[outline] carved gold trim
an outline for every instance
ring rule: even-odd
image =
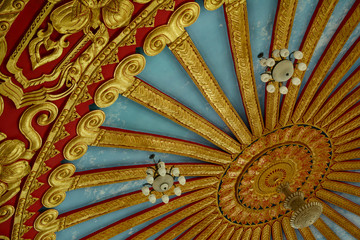
[[[224,222],[218,227],[217,228],[211,236],[212,239],[219,239],[220,237],[221,236],[222,236],[224,231],[225,231],[229,224],[230,223],[226,223]]]
[[[333,172],[327,175],[327,178],[331,180],[341,181],[348,182],[360,182],[360,173],[356,172],[344,172],[336,171],[338,172]]]
[[[359,17],[360,13],[360,6],[359,4],[349,18],[336,35],[330,46],[327,49],[321,61],[319,62],[315,71],[313,71],[311,79],[307,82],[307,86],[303,91],[302,95],[299,100],[292,117],[293,122],[299,122],[307,109],[315,94],[319,86],[336,58],[353,31],[356,27],[360,21]]]
[[[360,215],[360,205],[357,204],[345,198],[340,196],[335,193],[328,191],[324,189],[319,189],[321,190],[316,191],[315,196],[323,200],[327,201],[339,207],[347,210],[355,214]]]
[[[198,240],[204,240],[208,239],[213,232],[223,223],[221,219],[216,220],[212,221],[212,223],[205,228],[201,233],[196,236]]]
[[[235,226],[232,226],[231,228],[230,223],[222,234],[219,239],[224,240],[229,240],[234,232],[235,228]]]
[[[350,161],[346,161],[338,162],[331,166],[331,169],[335,171],[339,171],[354,170],[359,170],[360,168],[360,160],[352,160]]]
[[[0,207],[0,223],[4,222],[11,218],[15,211],[15,208],[11,205],[5,205]]]
[[[240,239],[242,236],[242,234],[244,230],[244,228],[241,228],[237,229],[234,233],[232,237],[232,239]]]
[[[272,231],[272,227],[268,224],[267,224],[263,227],[261,235],[261,240],[271,240]],[[281,229],[281,224],[280,226],[280,231]],[[273,240],[277,240],[277,239],[273,237],[275,239]]]
[[[248,228],[247,231],[246,229],[242,238],[242,240],[250,240],[252,235],[252,228]]]
[[[323,182],[322,181],[321,185],[323,188],[328,190],[346,193],[359,197],[360,197],[360,187],[349,184],[336,181],[327,180]]]
[[[318,11],[314,17],[314,20],[309,28],[309,31],[306,37],[303,41],[302,49],[301,50],[304,55],[302,62],[308,65],[310,61],[319,40],[336,5],[339,0],[330,0],[326,1],[321,1]],[[300,86],[296,86],[292,84],[290,84],[288,91],[286,95],[283,100],[279,121],[279,123],[283,126],[287,125],[291,117],[297,99],[298,93]],[[304,78],[305,72],[301,72],[295,69],[294,77],[302,79]]]
[[[349,132],[349,133],[337,138],[334,138],[333,140],[335,145],[341,145],[347,143],[356,139],[360,138],[360,129],[356,129],[356,130]]]
[[[227,153],[204,146],[193,143],[175,139],[140,133],[136,133],[118,130],[119,131],[115,131],[105,130],[101,138],[94,146],[109,147],[128,148],[141,150],[148,151],[161,152],[173,154],[195,158],[203,161],[222,165],[227,164],[231,161],[231,155],[227,154]]]
[[[353,150],[353,151],[342,153],[337,153],[333,159],[335,162],[339,162],[343,161],[350,160],[357,158],[360,158],[360,150]]]
[[[38,230],[38,233],[35,238],[35,240],[52,239],[56,239],[55,230],[61,228],[64,222],[58,219],[57,220],[58,215],[58,211],[54,209],[49,209],[44,212],[37,217],[34,223],[34,227],[37,232]]]
[[[226,4],[225,11],[226,11],[229,36],[232,52],[234,58],[235,68],[243,102],[252,132],[256,136],[261,136],[264,126],[263,120],[261,112],[253,69],[252,56],[250,42],[250,37],[246,4],[242,4],[239,2],[230,5]],[[205,9],[207,2],[214,2],[212,1],[205,1]]]
[[[340,240],[340,239],[331,229],[320,217],[314,224],[313,224],[326,239],[329,239]]]
[[[290,218],[288,217],[284,217],[282,220],[282,228],[284,232],[286,239],[291,240],[297,240],[297,238],[294,228],[291,227],[290,222]]]
[[[334,137],[338,137],[343,135],[360,126],[359,122],[360,110],[360,104],[359,104],[344,114],[335,121],[329,125],[328,130],[332,135]],[[333,132],[333,133],[330,132],[334,131]]]
[[[275,221],[272,226],[272,238],[275,240],[281,240],[283,239],[282,232],[281,223],[279,221]]]
[[[216,212],[215,214],[211,214],[207,216],[201,221],[192,227],[191,226],[190,230],[186,231],[184,235],[181,235],[181,239],[186,240],[190,240],[192,239],[205,229],[208,226],[217,218],[218,214]],[[191,224],[190,222],[189,224]],[[182,224],[181,226],[183,226]],[[184,232],[183,230],[182,232]],[[169,239],[168,237],[167,239]]]
[[[316,240],[316,239],[311,231],[309,227],[305,227],[307,228],[302,228],[298,229],[303,238],[307,240]]]
[[[358,139],[356,140],[342,145],[336,146],[335,151],[337,153],[341,153],[353,150],[358,149],[360,145],[360,139]]]

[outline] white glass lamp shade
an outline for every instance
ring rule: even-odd
[[[165,163],[163,162],[159,162],[158,164],[158,168],[165,168]]]
[[[285,86],[281,86],[279,90],[281,94],[287,94],[288,92],[288,88]]]
[[[281,49],[280,52],[280,56],[286,58],[284,57],[288,57],[290,53],[288,49]]]
[[[174,191],[175,195],[180,196],[182,192],[181,191],[180,187],[176,187],[175,189],[174,187]]]
[[[299,78],[295,77],[294,79],[293,77],[291,81],[293,85],[297,86],[301,84],[301,80]]]
[[[146,196],[148,196],[150,192],[150,191],[149,187],[145,186],[143,188],[142,186],[142,190],[141,188],[143,194]]]
[[[166,204],[169,202],[169,196],[167,195],[163,195],[162,197],[162,201]]]
[[[275,86],[271,84],[268,84],[266,88],[267,92],[272,93],[276,92],[275,91]]]
[[[263,58],[261,59],[260,60],[260,65],[264,67],[268,66],[266,64],[266,60],[267,59]]]
[[[263,73],[262,75],[261,73],[261,81],[263,82],[267,82],[271,79],[271,75],[267,73]]]
[[[297,66],[298,70],[303,71],[304,71],[308,68],[307,67],[305,63],[301,63],[297,64]]]
[[[156,201],[156,197],[155,194],[150,194],[152,195],[148,195],[150,196],[148,197],[150,202],[153,203],[157,202]]]
[[[149,175],[146,176],[146,180],[149,184],[153,184],[154,180],[153,176]]]
[[[275,64],[275,60],[272,58],[268,58],[266,61],[266,65],[269,67],[273,67]]]
[[[181,185],[185,185],[186,181],[185,177],[184,176],[180,176],[178,179],[178,180]]]
[[[176,177],[178,177],[180,175],[180,171],[179,168],[173,168],[172,171],[172,175]]]
[[[294,58],[298,60],[302,59],[303,57],[303,53],[300,51],[295,51],[294,54]]]
[[[280,58],[280,50],[276,49],[274,51],[273,49],[272,56],[274,58]]]
[[[147,174],[153,176],[154,174],[154,170],[150,168],[149,167],[146,171]]]
[[[162,168],[158,169],[158,172],[160,176],[165,176],[166,174],[166,169],[165,168]]]

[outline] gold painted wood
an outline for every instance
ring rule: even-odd
[[[360,197],[360,187],[345,183],[336,181],[325,180],[327,181],[322,182],[321,185],[323,188],[328,190],[346,193],[349,194],[359,197]]]
[[[204,240],[208,239],[215,230],[223,223],[222,219],[219,219],[214,221],[204,229],[201,233],[197,235],[196,239],[200,240]]]
[[[235,229],[234,225],[232,228],[229,224],[228,226],[220,237],[220,240],[229,240],[233,234],[235,230]]]
[[[323,189],[319,189],[321,190],[316,191],[316,196],[321,199],[329,202],[340,207],[341,208],[343,208],[360,216],[360,205],[357,204],[351,201],[332,192]]]
[[[324,0],[319,3],[317,7],[319,8],[314,17],[314,21],[308,27],[309,31],[304,40],[303,41],[302,48],[300,49],[304,55],[302,62],[308,65],[315,50],[317,44],[319,40],[336,5],[339,0]],[[296,102],[300,86],[296,86],[290,83],[288,90],[288,93],[284,97],[282,105],[280,114],[279,123],[284,126],[291,120],[291,116]],[[293,77],[297,77],[302,80],[304,78],[305,72],[302,72],[296,69]]]
[[[360,138],[360,129],[357,129],[353,131],[340,137],[336,138],[333,139],[335,145],[341,145],[347,143],[356,139]]]
[[[326,239],[333,240],[340,240],[340,239],[331,229],[320,217],[314,224],[313,224]]]
[[[261,236],[261,240],[271,240],[272,227],[268,224],[264,226],[262,230]],[[277,239],[273,237],[275,239],[273,240],[277,240]],[[280,224],[280,228],[281,230],[281,226]]]
[[[260,240],[261,234],[261,227],[257,227],[253,232],[251,238],[251,240]]]
[[[264,125],[259,102],[254,73],[251,48],[250,43],[250,37],[247,12],[246,3],[235,2],[234,4],[225,4],[225,10],[227,17],[228,32],[232,53],[234,59],[235,69],[244,106],[252,132],[256,136],[260,137],[263,131]]]
[[[337,88],[337,90],[324,105],[320,110],[318,114],[315,116],[314,121],[317,125],[319,122],[322,127],[326,127],[345,112],[351,107],[357,103],[358,99],[359,94],[360,96],[360,86],[349,93],[349,91],[355,87],[360,81],[360,67],[358,67],[355,74],[350,77],[346,80],[345,84]],[[341,101],[344,99],[343,103]]]
[[[205,146],[194,143],[171,138],[158,136],[142,133],[138,133],[125,131],[121,130],[113,131],[109,130],[105,130],[105,131],[101,138],[98,142],[92,145],[106,147],[127,148],[148,151],[169,153],[193,158],[203,161],[218,164],[220,165],[227,164],[231,161],[231,156],[227,153]]]
[[[242,238],[242,240],[250,240],[251,238],[252,233],[252,229],[250,228],[248,228],[245,232]]]
[[[297,240],[297,238],[294,228],[291,227],[290,222],[290,218],[288,217],[284,217],[282,221],[282,226],[286,239],[291,240]]]
[[[219,240],[222,235],[224,231],[225,231],[229,224],[228,223],[223,221],[222,223],[214,232],[210,237],[210,239]]]
[[[325,203],[317,199],[316,201],[320,201],[323,207],[323,214],[345,230],[356,238],[359,239],[360,239],[360,229],[350,221],[341,214],[336,211],[328,205]]]
[[[204,199],[194,204],[189,207],[186,207],[175,213],[166,218],[158,220],[151,225],[151,228],[146,229],[145,231],[141,231],[139,234],[134,237],[130,237],[129,239],[135,239],[140,240],[147,239],[153,235],[159,232],[165,228],[172,225],[181,220],[206,208],[208,212],[204,212],[205,214],[209,212],[210,212],[211,208],[210,204],[215,204],[215,198],[210,197],[205,199]],[[176,233],[180,235],[180,232]],[[169,204],[172,202],[168,203]]]
[[[289,43],[293,22],[294,21],[297,4],[297,0],[279,0],[278,3],[278,8],[275,21],[276,25],[273,31],[273,43],[272,50],[279,49],[287,48]],[[274,93],[266,93],[265,106],[265,125],[268,130],[273,130],[278,122],[280,100],[279,83],[275,83],[274,85],[276,89]]]
[[[341,181],[348,182],[360,182],[360,173],[354,172],[333,172],[329,174],[326,177],[331,180]]]
[[[355,149],[359,148],[360,144],[360,139],[358,139],[356,140],[342,145],[336,146],[335,152],[338,153],[346,152],[351,150],[355,150]]]
[[[359,126],[360,126],[359,122],[360,110],[360,104],[356,104],[352,109],[348,111],[340,117],[337,120],[330,124],[328,129],[332,135],[334,137],[338,137],[347,133]]]
[[[140,104],[188,129],[192,131],[218,146],[224,150],[232,154],[239,153],[241,148],[240,144],[218,128],[202,117],[172,98],[168,96],[151,86],[141,81],[132,90],[127,96],[130,99]]]
[[[216,191],[214,188],[208,188],[200,190],[178,197],[171,201],[167,204],[163,204],[156,208],[146,212],[139,215],[134,216],[130,218],[125,222],[118,223],[112,226],[107,228],[100,231],[96,234],[87,239],[92,239],[96,240],[101,239],[109,239],[129,229],[134,226],[148,221],[161,215],[186,205],[193,202],[203,199],[207,202],[212,203],[213,201],[212,197]]]
[[[184,240],[190,240],[192,239],[201,232],[207,227],[218,217],[218,213],[216,213],[208,216],[204,219],[194,226],[188,231],[183,235],[179,237],[179,239]],[[190,222],[189,224],[191,224]]]
[[[203,221],[201,220],[205,219],[216,210],[216,206],[210,206],[206,208],[191,216],[184,221],[183,221],[176,225],[176,227],[167,232],[158,239],[161,240],[176,239],[178,235],[179,235],[191,227],[199,225],[198,224],[198,222]],[[182,216],[181,219],[182,219],[186,218]],[[184,239],[183,237],[180,239]]]
[[[336,162],[338,162],[350,160],[358,158],[360,158],[360,150],[354,150],[352,151],[351,151],[343,153],[338,153],[334,155],[336,156],[332,159]]]
[[[282,235],[282,231],[281,224],[279,221],[275,221],[272,226],[272,238],[275,240],[281,240],[283,239]]]
[[[310,104],[308,109],[305,114],[303,118],[305,122],[309,122],[319,110],[331,93],[336,87],[339,82],[355,63],[360,56],[360,40],[355,44],[354,49],[352,46],[348,52],[349,53],[346,57],[341,63],[337,65],[335,70],[330,78],[331,79],[326,79],[326,83],[317,94],[315,98]]]
[[[236,230],[235,231],[232,237],[231,236],[231,240],[237,240],[241,239],[242,234],[244,230],[245,229],[241,227]]]
[[[331,169],[335,171],[339,171],[354,170],[359,170],[360,168],[360,160],[353,160],[351,161],[346,161],[338,162],[331,166]]]
[[[302,235],[304,239],[309,240],[316,240],[309,227],[305,228],[298,229],[301,234]]]
[[[300,121],[308,107],[322,81],[326,75],[330,68],[332,64],[340,52],[349,37],[360,21],[359,14],[360,16],[360,4],[354,2],[357,6],[348,19],[338,32],[334,35],[334,39],[331,44],[324,53],[322,60],[318,63],[317,68],[313,71],[311,79],[308,80],[306,87],[303,92],[299,100],[292,117],[293,122],[297,122]]]

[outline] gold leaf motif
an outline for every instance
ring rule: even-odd
[[[15,212],[15,208],[13,206],[9,205],[5,205],[5,206],[0,207],[0,223],[7,221],[14,213]]]
[[[119,94],[126,92],[134,84],[135,80],[134,76],[140,73],[144,69],[145,65],[145,58],[140,54],[134,54],[127,57],[122,60],[117,67],[114,74],[114,78],[106,82],[97,89],[96,91],[94,100],[96,105],[102,108],[107,107],[113,104],[117,99]]]
[[[39,30],[37,34],[37,38],[33,39],[29,44],[29,48],[30,58],[32,65],[33,70],[40,66],[52,61],[53,61],[60,57],[63,51],[63,48],[65,48],[69,46],[69,42],[65,41],[65,38],[70,35],[65,35],[60,38],[60,40],[55,42],[50,39],[50,35],[51,35],[53,31],[53,26],[49,23],[48,22],[48,27],[46,31],[40,30]],[[42,45],[45,47],[46,51],[52,51],[50,54],[44,57],[41,57],[40,52],[40,48]]]
[[[215,10],[219,8],[224,4],[225,0],[204,0],[204,5],[205,9],[206,9],[210,11],[211,11]]]
[[[2,169],[0,169],[0,179],[5,182],[8,183],[13,183],[18,181],[29,173],[30,169],[28,162],[24,161],[19,161],[17,162],[16,162],[6,166],[2,166]]]
[[[102,9],[102,13],[104,22],[107,27],[111,29],[119,28],[128,25],[131,19],[131,16],[134,10],[134,7],[132,3],[128,0],[112,0],[103,8]]]
[[[12,163],[18,159],[19,159],[21,155],[25,152],[25,145],[22,141],[15,139],[13,140],[7,140],[1,143],[0,146],[0,164],[2,165],[6,165]]]

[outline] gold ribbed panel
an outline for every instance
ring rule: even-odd
[[[233,153],[238,153],[240,149],[240,144],[218,128],[205,119],[188,108],[179,102],[168,96],[151,86],[141,81],[131,92],[127,97],[132,100],[152,110],[186,128],[201,136],[228,152]]]
[[[212,204],[215,204],[215,199],[213,198],[208,198],[203,200],[202,200],[194,204],[189,207],[186,207],[175,213],[165,218],[159,220],[155,222],[151,225],[151,228],[147,228],[145,231],[141,231],[139,234],[134,237],[132,237],[128,238],[131,239],[141,240],[150,238],[153,235],[161,231],[167,227],[172,225],[193,214],[197,213],[203,209],[207,207],[206,211],[202,211],[205,215],[211,212],[211,209],[215,207],[208,207]],[[173,234],[176,236],[182,232],[178,232]],[[165,239],[169,239],[170,238],[165,238]]]
[[[213,232],[219,227],[222,222],[222,219],[218,219],[218,220],[213,221],[211,224],[206,227],[206,229],[205,229],[198,235],[196,239],[199,240],[204,240],[208,239]]]
[[[316,191],[316,196],[321,199],[329,202],[342,208],[343,208],[360,216],[360,205],[357,204],[351,201],[332,192],[323,189],[319,189],[321,190]]]
[[[347,134],[340,137],[336,138],[333,139],[335,145],[339,145],[349,142],[358,138],[360,138],[360,129],[357,129]]]
[[[215,240],[220,239],[220,238],[224,232],[226,228],[227,228],[229,224],[223,221],[221,224],[214,232],[211,236],[210,239],[214,239]]]
[[[342,145],[336,146],[335,151],[336,153],[340,153],[347,152],[353,150],[358,149],[360,145],[360,139],[358,139],[353,141],[352,141],[348,143]]]
[[[216,210],[216,206],[210,206],[208,207],[189,217],[189,218],[184,221],[180,222],[175,228],[173,228],[157,239],[167,240],[170,239],[174,239],[179,235],[191,227],[195,225],[200,221],[207,217]],[[181,218],[185,218],[185,216]]]
[[[352,150],[354,151],[350,151],[345,153],[339,153],[335,154],[335,156],[333,160],[337,162],[345,161],[353,159],[360,158],[360,150]]]
[[[252,229],[250,228],[246,230],[242,238],[242,240],[250,240],[251,238],[252,233]]]
[[[340,214],[328,205],[323,202],[320,201],[323,207],[323,214],[326,216],[338,225],[344,229],[356,238],[359,239],[360,239],[360,229],[342,215]],[[315,201],[319,201],[318,199],[314,200]]]
[[[238,81],[242,99],[251,130],[254,135],[259,137],[262,134],[264,126],[257,91],[253,68],[253,63],[250,42],[250,37],[246,4],[233,3],[235,4],[226,5],[225,9],[227,17],[228,33],[235,65],[235,69]]]
[[[251,238],[251,240],[260,240],[261,234],[261,227],[257,227],[253,232]]]
[[[347,193],[355,196],[360,197],[360,187],[345,183],[335,181],[327,180],[323,182],[322,181],[321,186],[325,189],[340,192]]]
[[[235,229],[235,227],[228,226],[220,237],[220,240],[229,240],[233,234]]]
[[[336,93],[331,97],[321,109],[317,115],[315,116],[314,121],[317,125],[319,122],[321,127],[326,127],[345,112],[357,102],[360,94],[360,87],[357,88],[350,93],[348,92],[357,85],[360,81],[360,67],[359,67],[356,74],[351,77],[351,78],[347,80],[345,84],[337,89]],[[341,101],[344,99],[343,103]]]
[[[189,240],[193,239],[196,235],[203,231],[203,229],[210,225],[218,216],[218,213],[216,213],[208,216],[203,220],[194,226],[188,231],[183,235],[178,238],[178,239],[185,240]]]
[[[353,170],[357,170],[360,169],[360,160],[352,160],[350,161],[346,161],[335,163],[335,164],[331,166],[331,169],[335,171]]]
[[[216,150],[212,148],[189,142],[186,142],[181,140],[141,133],[136,133],[119,130],[117,131],[106,130],[99,142],[94,145],[104,147],[127,148],[139,150],[149,151],[156,152],[161,152],[184,156],[190,157],[198,159],[202,161],[209,162],[217,164],[228,164],[231,160],[231,155],[221,151]]]
[[[360,16],[360,6],[359,2],[355,2],[356,7],[354,12],[352,12],[350,16],[345,23],[334,36],[333,40],[330,45],[326,50],[323,55],[323,57],[312,74],[312,77],[308,81],[306,86],[304,89],[293,114],[292,119],[294,123],[300,121],[303,115],[307,109],[315,94],[324,78],[346,42],[360,21],[359,14]]]
[[[276,25],[274,26],[273,35],[273,41],[272,50],[279,49],[287,48],[289,43],[292,27],[296,11],[297,4],[297,0],[279,0],[278,3],[278,7],[275,21]],[[280,101],[279,82],[275,84],[276,89],[274,93],[266,93],[265,108],[265,125],[268,130],[273,130],[278,122]]]
[[[326,239],[331,240],[340,240],[340,239],[329,227],[320,217],[314,224],[313,224]]]
[[[355,44],[354,48],[352,48],[347,52],[349,53],[346,57],[340,64],[336,66],[336,69],[326,83],[317,94],[316,99],[311,102],[309,107],[304,116],[304,122],[309,122],[312,117],[318,112],[322,105],[332,92],[340,81],[358,59],[360,55],[360,41]]]
[[[341,181],[350,182],[360,182],[360,173],[354,172],[333,172],[329,174],[326,177],[331,180]]]
[[[164,214],[173,210],[181,207],[193,202],[203,199],[213,202],[213,199],[208,197],[213,196],[216,191],[214,188],[208,188],[206,189],[199,190],[195,192],[175,198],[167,204],[161,204],[156,208],[138,215],[134,215],[125,222],[121,222],[114,225],[110,227],[103,229],[96,234],[87,238],[90,239],[96,240],[103,239],[109,239],[137,225],[141,224]]]
[[[182,40],[179,44],[178,41],[172,43],[169,47],[180,63],[187,72],[203,95],[233,133],[242,143],[249,144],[251,141],[251,134],[249,130],[229,101],[203,59],[188,34],[186,32],[181,38]]]
[[[240,228],[236,230],[235,231],[232,237],[231,236],[231,240],[237,240],[241,239],[242,233],[244,232],[244,228]]]
[[[311,231],[309,228],[310,227],[308,227],[304,228],[298,229],[301,234],[305,240],[316,240]]]
[[[272,238],[275,240],[281,240],[283,239],[282,234],[281,223],[279,221],[275,221],[272,226]]]
[[[289,217],[284,217],[282,221],[282,226],[285,236],[287,240],[297,240],[297,237],[295,231],[291,226],[290,224],[290,220]]]
[[[324,0],[319,3],[317,7],[319,9],[314,17],[314,21],[308,26],[309,31],[304,40],[301,50],[304,55],[303,59],[301,61],[308,65],[318,42],[336,5],[339,0]],[[284,127],[289,121],[294,108],[300,87],[292,84],[290,84],[288,93],[284,96],[282,104],[279,122]],[[302,72],[296,69],[294,75],[302,80],[304,77],[306,71]]]
[[[348,132],[349,132],[359,126],[355,124],[355,128],[354,126],[351,130],[348,130],[346,131],[348,125],[350,125],[349,123],[351,120],[360,116],[360,104],[357,104],[357,106],[353,108],[344,114],[331,124],[329,126],[328,131],[332,132],[333,131],[335,132],[331,134],[334,136],[332,137],[337,137],[343,135]]]
[[[272,229],[270,225],[268,224],[264,226],[262,230],[261,236],[261,240],[269,240],[271,239],[271,235]],[[274,240],[276,240],[275,238]]]

